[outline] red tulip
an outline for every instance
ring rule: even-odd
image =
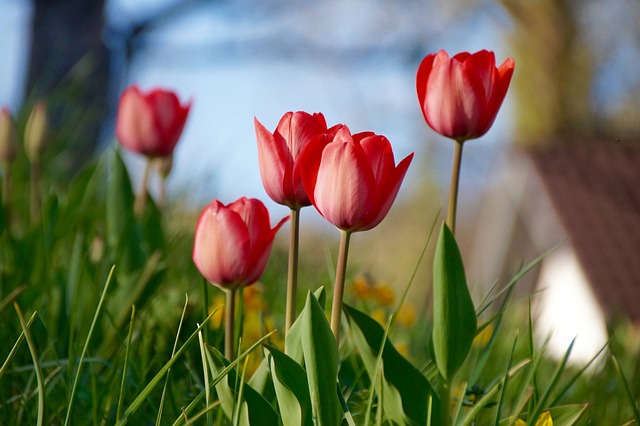
[[[496,68],[495,53],[484,50],[471,54],[467,52],[460,53],[450,58],[446,51],[442,50],[435,54],[428,54],[420,64],[417,74],[417,94],[425,119],[431,128],[442,135],[461,142],[470,139],[478,138],[489,130],[506,95],[515,66],[513,59],[509,58]]]
[[[396,166],[390,143],[386,137],[369,132],[365,132],[352,135],[347,126],[341,126],[334,135],[324,134],[312,140],[300,155],[300,168],[305,189],[312,203],[324,218],[341,230],[355,232],[371,229],[380,223],[392,206],[413,156],[413,152]]]
[[[275,131],[271,133],[254,117],[254,123],[258,146],[259,167],[264,188],[271,199],[280,204],[288,206],[294,210],[311,204],[302,184],[298,159],[299,154],[309,141],[328,130],[324,116],[320,113],[311,114],[304,112],[287,112],[280,120]]]
[[[194,246],[192,255],[194,263],[202,275],[210,282],[222,288],[236,289],[256,282],[262,274],[266,266],[276,232],[289,217],[282,219],[275,227],[271,228],[268,210],[260,200],[243,197],[227,206],[215,199],[202,210],[196,225]]]
[[[191,104],[181,105],[175,93],[161,89],[154,89],[145,94],[135,85],[131,85],[122,93],[119,103],[116,124],[116,135],[122,146],[128,150],[150,157],[163,157],[172,154],[184,127]]]

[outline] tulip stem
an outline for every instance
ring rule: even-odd
[[[299,236],[299,224],[300,208],[295,209],[291,208],[291,224],[290,241],[288,265],[288,276],[286,298],[285,331],[285,339],[292,325],[296,318],[297,287],[298,275]]]
[[[334,286],[334,291],[331,316],[331,328],[338,344],[340,341],[340,330],[342,310],[343,299],[345,279],[349,245],[351,232],[342,230],[341,235],[335,281]]]
[[[455,234],[456,216],[459,181],[463,148],[463,141],[456,141],[455,146],[451,178],[450,184],[447,217],[447,224],[453,234]]]
[[[162,209],[164,208],[166,201],[166,195],[167,179],[164,177],[162,177],[161,182],[159,198],[158,202],[158,206]]]
[[[235,305],[236,289],[234,288],[226,290],[225,320],[225,356],[230,362],[235,357],[234,350],[235,322]]]
[[[136,216],[141,217],[144,211],[147,196],[148,184],[151,167],[152,158],[147,158],[143,175],[139,191],[136,195],[136,198],[134,204],[134,212]]]
[[[32,161],[30,167],[31,174],[30,189],[30,214],[31,224],[34,225],[38,222],[40,216],[41,206],[40,196],[39,192],[40,184],[40,176],[41,172],[40,163],[37,161]]]

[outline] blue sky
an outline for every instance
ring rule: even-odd
[[[450,7],[434,2],[386,2],[379,0],[328,0],[320,2],[301,2],[298,8],[286,8],[286,2],[273,2],[270,9],[261,2],[244,0],[236,2],[219,2],[173,19],[147,35],[145,46],[121,76],[121,89],[134,82],[146,88],[161,86],[173,89],[184,99],[193,99],[193,107],[182,139],[176,151],[174,174],[170,177],[169,195],[184,196],[198,206],[215,197],[227,203],[244,195],[262,199],[274,210],[282,211],[265,195],[259,176],[253,121],[255,115],[268,129],[273,129],[282,115],[290,109],[324,113],[329,124],[346,123],[353,132],[372,131],[389,137],[398,161],[415,150],[416,156],[400,196],[406,196],[425,179],[434,178],[444,183],[448,180],[452,143],[436,136],[423,121],[415,94],[415,72],[422,56],[443,47],[451,53],[485,48],[496,51],[499,62],[508,55],[501,36],[508,30],[508,20],[496,9],[490,9],[471,18]],[[18,0],[0,0],[0,26],[8,34],[0,43],[3,58],[0,64],[0,101],[14,109],[19,107],[26,59],[25,46],[29,16],[27,2]],[[480,140],[467,144],[463,185],[471,188],[486,179],[501,161],[501,153],[508,140],[512,102],[508,96],[493,129]],[[161,3],[121,0],[108,2],[108,18],[113,25],[125,27]],[[134,179],[141,173],[142,161],[133,155],[127,158]]]

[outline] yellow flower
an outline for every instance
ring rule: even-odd
[[[408,357],[409,353],[409,347],[407,343],[405,342],[398,342],[398,343],[394,345],[396,349],[399,353],[405,357]]]
[[[398,324],[407,328],[413,327],[417,319],[417,315],[415,307],[413,303],[409,301],[405,301],[405,302],[400,308],[398,312],[396,320]]]
[[[371,290],[372,286],[369,279],[363,276],[361,276],[354,280],[349,288],[350,293],[355,297],[362,300],[368,300],[371,296]]]
[[[535,424],[535,426],[553,426],[553,423],[552,418],[549,412],[548,411],[543,413],[538,417],[538,418]],[[526,426],[527,424],[526,422],[518,418],[514,424],[514,426]]]
[[[243,299],[245,307],[244,306],[245,312],[252,311],[260,312],[265,310],[267,307],[266,303],[262,297],[263,289],[262,285],[260,283],[256,283],[256,284],[243,288]]]
[[[211,319],[209,325],[211,329],[216,329],[220,327],[223,321],[224,315],[224,306],[223,308],[218,309]],[[214,297],[212,302],[209,306],[209,315],[218,307],[225,304],[225,299],[224,295],[218,295]]]
[[[384,327],[386,326],[387,316],[387,315],[386,311],[380,308],[375,308],[371,313],[371,318],[372,318]]]
[[[389,306],[394,303],[395,297],[395,292],[391,287],[386,284],[382,284],[374,287],[373,296],[374,300],[375,300],[382,306]]]

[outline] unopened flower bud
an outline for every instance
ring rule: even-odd
[[[0,111],[0,162],[5,163],[10,163],[15,159],[17,151],[15,129],[15,124],[8,108],[4,106]]]
[[[25,132],[25,152],[30,162],[39,162],[45,145],[48,129],[48,117],[46,105],[42,102],[38,102],[32,110],[27,122]]]

